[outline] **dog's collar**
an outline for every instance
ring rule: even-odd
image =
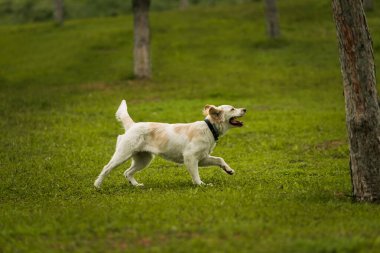
[[[203,120],[206,122],[206,123],[211,132],[212,133],[215,140],[216,141],[218,141],[219,134],[218,131],[210,121],[207,118]]]

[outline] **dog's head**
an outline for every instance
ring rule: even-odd
[[[243,116],[244,116],[246,112],[246,108],[236,108],[230,105],[224,105],[218,106],[210,105],[206,105],[203,110],[203,114],[214,124],[223,128],[220,130],[226,130],[232,127],[241,127],[243,126],[243,122],[242,122],[237,119]]]

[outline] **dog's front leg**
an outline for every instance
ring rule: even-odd
[[[224,161],[224,159],[220,157],[209,156],[199,161],[199,166],[205,167],[210,166],[218,166],[224,170],[224,171],[230,175],[232,175],[236,172]]]
[[[194,184],[200,185],[204,185],[205,183],[201,181],[199,174],[198,167],[198,161],[195,157],[191,156],[185,157],[184,162],[184,163],[192,178]]]

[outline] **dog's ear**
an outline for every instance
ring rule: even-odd
[[[206,105],[204,109],[204,112],[205,116],[210,115],[213,120],[219,120],[221,116],[222,110],[218,109],[216,106],[212,105]]]
[[[203,115],[205,116],[209,115],[209,109],[212,107],[216,107],[213,105],[207,105],[209,104],[205,105],[204,109],[203,110]]]
[[[216,120],[220,119],[220,118],[222,111],[216,107],[212,106],[214,107],[210,107],[209,111],[209,115],[214,119]]]

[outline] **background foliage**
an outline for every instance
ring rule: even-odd
[[[0,23],[15,23],[37,21],[44,21],[51,20],[53,16],[53,0],[0,0]],[[127,0],[64,0],[65,13],[65,17],[70,19],[75,18],[101,17],[112,16],[117,16],[127,14],[131,14],[132,8],[131,1]],[[174,9],[178,9],[179,4],[179,0],[152,0],[150,9],[154,11],[160,11]],[[194,5],[209,6],[222,3],[233,3],[254,2],[259,0],[203,0],[189,0],[190,4]]]

